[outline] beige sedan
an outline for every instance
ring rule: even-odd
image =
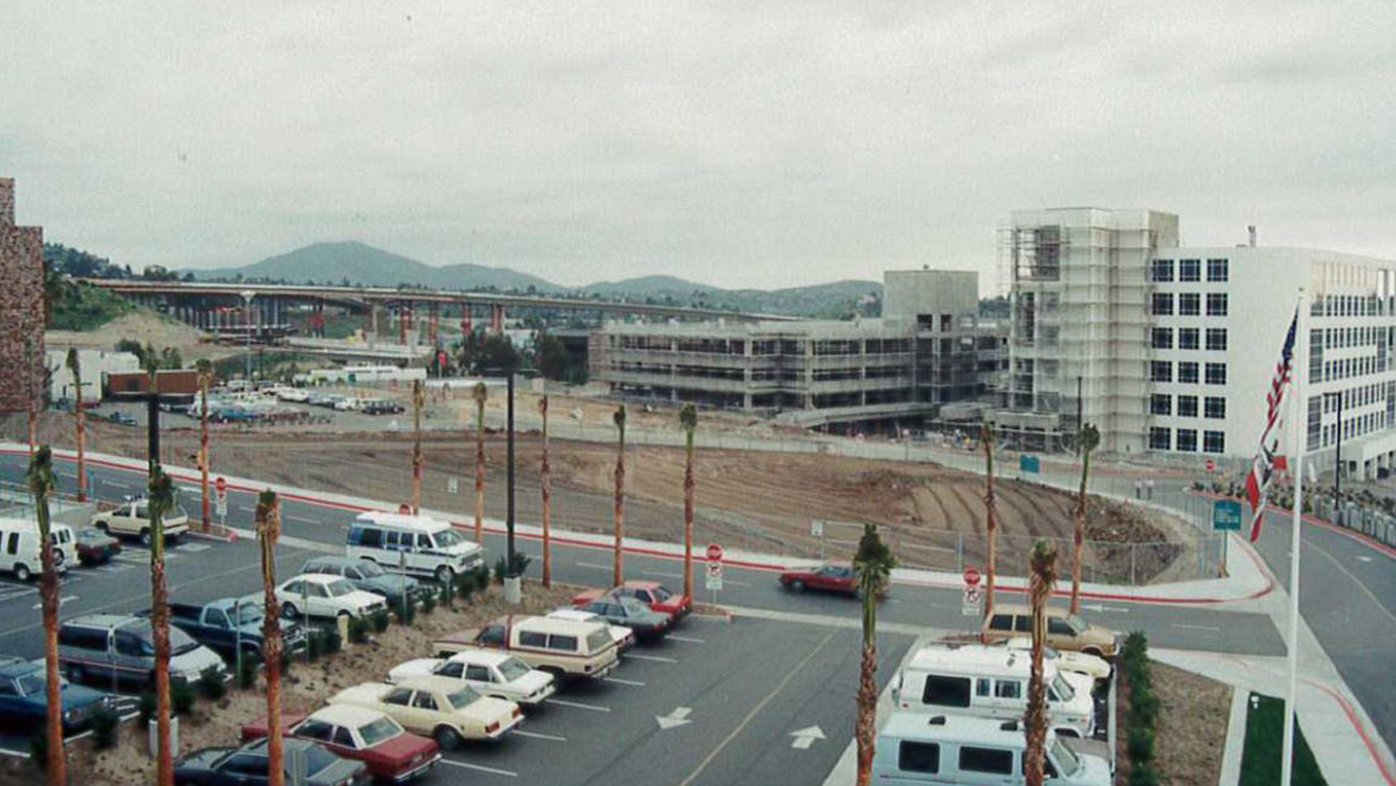
[[[330,704],[358,706],[383,712],[414,733],[432,736],[444,750],[457,747],[465,740],[497,740],[522,722],[522,713],[517,703],[483,696],[457,679],[429,676],[405,679],[398,684],[366,683],[343,690],[328,700]]]

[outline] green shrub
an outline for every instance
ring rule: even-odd
[[[119,721],[117,713],[110,709],[104,707],[97,710],[91,718],[92,739],[96,749],[103,750],[112,748],[119,739],[117,734]]]
[[[321,632],[321,648],[324,654],[331,655],[338,653],[342,648],[342,640],[338,628],[336,627]]]
[[[513,575],[523,577],[532,561],[528,555],[515,550],[513,562]],[[505,556],[501,555],[496,561],[494,569],[495,582],[502,583],[504,578],[509,574]]]
[[[502,583],[506,575],[507,568],[505,562],[505,557],[501,555],[497,558],[493,572],[493,578],[496,583]]]
[[[1154,729],[1140,726],[1136,726],[1129,729],[1127,745],[1132,762],[1137,766],[1142,763],[1152,761],[1154,753],[1155,735]]]
[[[490,570],[482,564],[473,569],[471,572],[475,580],[476,588],[476,592],[483,592],[488,588],[490,581]]]
[[[380,611],[371,616],[372,628],[376,633],[382,633],[386,631],[390,623],[390,617],[387,611]]]
[[[437,591],[425,593],[422,597],[421,610],[423,614],[432,614],[437,603]]]
[[[254,653],[245,653],[240,660],[238,672],[236,676],[238,687],[243,690],[248,690],[255,686],[258,671],[261,661],[260,657]]]
[[[154,692],[149,690],[142,693],[139,699],[139,720],[142,725],[146,724],[155,717],[157,705],[157,699]]]
[[[323,647],[323,631],[315,630],[309,633],[306,640],[306,657],[308,661],[313,661],[319,658],[322,653]]]
[[[202,672],[197,684],[199,694],[212,701],[221,700],[226,694],[227,690],[222,671],[214,667],[209,667]]]
[[[1151,764],[1140,764],[1132,768],[1128,782],[1130,786],[1159,786],[1160,782],[1158,774]]]
[[[456,591],[459,597],[464,601],[468,603],[477,589],[477,583],[473,574],[467,574],[456,577]]]
[[[1130,703],[1130,712],[1131,724],[1152,728],[1156,725],[1160,703],[1155,693],[1151,689],[1133,688]]]
[[[31,761],[41,770],[46,770],[48,762],[47,763],[48,742],[47,735],[42,730],[31,736],[29,744]]]
[[[171,708],[173,713],[180,715],[188,715],[192,710],[198,695],[195,686],[185,679],[177,681],[171,681],[170,694]],[[202,676],[199,683],[202,684]]]
[[[348,626],[349,637],[350,643],[359,644],[365,643],[368,639],[370,630],[373,624],[369,619],[360,617],[351,619]]]
[[[415,607],[411,604],[405,604],[401,606],[394,608],[393,614],[396,618],[398,623],[402,625],[411,625],[415,617]]]

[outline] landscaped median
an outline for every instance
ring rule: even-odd
[[[1240,786],[1272,786],[1281,780],[1282,749],[1285,702],[1281,699],[1251,692],[1248,701],[1246,726],[1241,768]],[[1300,729],[1296,723],[1291,786],[1326,786],[1326,782]]]
[[[1231,687],[1195,674],[1152,661],[1148,656],[1148,642],[1143,633],[1135,632],[1128,636],[1117,660],[1119,687],[1115,711],[1119,720],[1117,740],[1117,783],[1138,786],[1165,784],[1172,786],[1213,786],[1218,783],[1228,726]]]

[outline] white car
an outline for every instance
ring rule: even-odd
[[[303,403],[309,401],[309,392],[301,388],[281,388],[276,391],[277,398],[282,401]]]
[[[409,661],[394,667],[389,673],[388,682],[395,684],[417,677],[434,676],[456,679],[485,695],[514,702],[527,706],[537,706],[556,691],[554,676],[543,671],[532,669],[516,657],[507,653],[471,648],[452,655],[449,659],[426,658]]]
[[[439,677],[415,677],[397,685],[381,683],[364,683],[344,690],[329,699],[329,704],[358,706],[382,712],[392,717],[411,732],[434,737],[440,746],[447,749],[458,747],[463,740],[493,740],[501,737],[522,722],[522,713],[516,703],[483,696],[458,680]]]
[[[1044,660],[1055,662],[1058,671],[1085,675],[1097,680],[1108,679],[1113,671],[1111,665],[1102,658],[1084,653],[1058,650],[1049,646],[1044,646]],[[1006,645],[1010,650],[1031,653],[1032,641],[1030,637],[1015,637],[1007,640]]]
[[[345,578],[324,574],[303,574],[285,581],[274,591],[282,609],[283,616],[294,619],[304,615],[333,618],[341,616],[356,618],[373,615],[387,610],[386,600],[380,595],[356,589]]]
[[[633,629],[625,626],[609,624],[607,620],[594,613],[575,608],[563,607],[548,613],[547,617],[559,619],[606,624],[613,640],[621,652],[628,650],[636,641]]]
[[[359,411],[361,408],[361,400],[353,397],[344,397],[335,401],[333,408],[336,411]]]

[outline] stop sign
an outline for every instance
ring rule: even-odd
[[[712,543],[707,546],[706,553],[707,560],[710,562],[719,562],[723,559],[724,553],[724,549],[718,544]]]
[[[215,487],[218,494],[225,494],[227,487],[227,483],[225,477],[220,476],[215,479]]]
[[[1214,471],[1216,466],[1214,459],[1207,459],[1205,463],[1205,468],[1209,473]]]
[[[967,567],[964,571],[963,576],[965,584],[970,587],[977,586],[981,579],[980,571],[974,567]]]

